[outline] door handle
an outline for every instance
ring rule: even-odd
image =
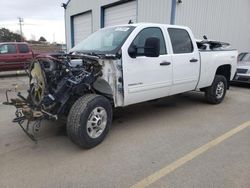
[[[171,62],[163,62],[159,64],[162,66],[166,66],[171,65]]]
[[[199,60],[194,58],[189,61],[192,63],[199,62],[197,61]]]

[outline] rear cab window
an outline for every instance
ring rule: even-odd
[[[18,47],[19,53],[29,53],[30,51],[28,45],[24,44],[18,44]]]
[[[174,55],[175,54],[192,53],[194,51],[194,47],[190,36],[188,32],[184,29],[174,28],[168,28],[168,31],[170,38],[173,50]]]

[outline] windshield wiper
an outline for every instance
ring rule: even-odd
[[[98,54],[94,52],[87,52],[89,53],[78,51],[72,51],[74,52],[70,52],[70,54],[75,55],[84,55],[95,56],[99,58],[103,57],[101,55],[103,54]]]
[[[104,58],[105,57],[110,58],[114,58],[118,56],[115,54],[106,54],[102,53],[90,52],[86,52],[77,51],[70,53],[76,55],[82,55],[80,54],[85,55],[83,54],[93,56],[100,58]]]
[[[105,58],[105,54],[101,54],[93,52],[88,52],[90,53],[86,53],[87,55],[96,56],[100,58],[102,58],[104,56]]]
[[[110,58],[114,58],[117,56],[114,54],[108,54],[100,53],[90,52],[85,54],[89,55],[96,56],[100,58],[104,58],[105,57]]]

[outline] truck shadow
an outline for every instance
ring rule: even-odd
[[[134,119],[138,119],[136,120],[142,119],[145,117],[150,117],[151,115],[152,119],[158,113],[160,114],[165,112],[169,114],[173,110],[178,112],[178,110],[183,110],[183,108],[192,108],[192,106],[207,105],[207,104],[204,98],[204,94],[199,92],[189,92],[181,94],[180,94],[155,100],[134,105],[128,106],[129,107],[119,108],[114,110],[114,115],[113,122],[114,126],[118,126],[125,121],[130,121]]]
[[[229,84],[232,86],[236,87],[240,88],[238,87],[244,88],[248,88],[249,90],[250,86],[250,83],[233,83],[235,82]]]
[[[0,79],[3,78],[8,78],[19,77],[23,77],[27,76],[27,73],[24,71],[10,71],[6,72],[0,72]]]
[[[122,108],[118,108],[114,110],[113,123],[109,134],[107,140],[112,139],[106,143],[110,143],[114,139],[122,132],[126,129],[128,131],[132,131],[138,127],[145,128],[149,126],[155,127],[155,124],[146,123],[144,122],[159,121],[163,123],[168,119],[167,116],[171,117],[172,119],[182,114],[191,109],[197,109],[205,107],[209,105],[205,102],[203,93],[195,92],[189,92],[156,100],[142,103]],[[38,141],[39,141],[46,142],[42,145],[46,148],[45,143],[49,143],[46,141],[47,139],[65,143],[66,148],[74,146],[67,137],[66,125],[66,121],[61,122],[57,122],[45,122],[41,132],[39,134]],[[74,151],[80,149],[77,146],[72,148]],[[164,116],[163,120],[160,119]],[[171,122],[170,124],[167,126],[171,126]],[[51,145],[47,147],[52,147]]]
[[[122,123],[127,122],[127,123],[131,122],[132,124],[133,120],[139,120],[144,118],[145,117],[152,118],[156,116],[158,112],[160,114],[165,112],[169,114],[172,110],[176,111],[180,110],[183,111],[183,108],[192,108],[192,106],[207,105],[205,99],[204,101],[204,97],[203,93],[195,92],[189,92],[187,93],[181,94],[173,96],[163,98],[155,100],[133,105],[126,107],[114,109],[113,122],[112,128],[111,130],[118,126],[121,126]],[[64,121],[52,122],[47,122],[45,123],[46,129],[50,129],[49,126],[53,127],[54,136],[67,136],[66,125],[66,118]]]

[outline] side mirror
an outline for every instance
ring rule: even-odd
[[[145,43],[144,50],[144,55],[147,57],[159,57],[160,53],[160,39],[155,37],[149,37],[151,38],[147,38]]]
[[[135,45],[131,45],[128,50],[128,53],[131,58],[136,58],[137,54],[137,47]]]

